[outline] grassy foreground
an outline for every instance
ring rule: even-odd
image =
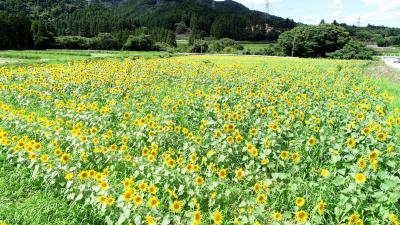
[[[0,170],[0,221],[3,220],[9,224],[102,224],[104,220],[90,207],[83,207],[83,205],[68,201],[50,186],[45,185],[41,179],[32,179],[32,171],[29,169],[16,169],[16,166],[8,163],[2,155]],[[287,65],[284,61],[292,62],[291,66],[302,68],[302,64],[307,64],[313,60],[284,59],[264,57],[202,56],[186,56],[174,58],[177,62],[194,63],[204,62],[206,64],[229,65],[235,64],[235,67],[260,67],[269,68],[266,66],[281,63]],[[399,96],[400,86],[387,78],[374,78],[373,82],[385,90],[392,96]],[[330,60],[314,60],[318,65],[329,64]],[[399,99],[395,98],[392,105],[393,109],[399,106]],[[82,59],[90,56],[75,55],[77,59]],[[285,69],[285,66],[283,66],[278,69]],[[294,74],[296,70],[290,69]],[[310,70],[314,72],[318,72],[318,70]],[[108,54],[106,53],[94,53],[97,54]],[[55,58],[55,61],[61,62]],[[372,72],[377,74],[377,71]],[[69,59],[62,59],[67,61]]]

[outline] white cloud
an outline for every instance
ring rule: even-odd
[[[360,2],[368,6],[376,8],[375,10],[362,13],[358,15],[350,15],[342,18],[341,21],[348,23],[355,24],[358,22],[358,18],[360,17],[360,21],[362,25],[373,24],[377,25],[381,25],[394,22],[398,22],[397,26],[400,26],[400,0],[360,0]]]
[[[330,13],[327,17],[326,19],[330,20],[334,20],[341,17],[342,16],[343,4],[342,0],[333,0],[331,4],[328,7],[328,9]]]

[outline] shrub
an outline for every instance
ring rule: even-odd
[[[227,38],[222,38],[222,39],[210,41],[209,46],[209,52],[224,52],[224,49],[229,47],[230,49],[231,47],[232,52],[234,52],[238,50],[243,50],[244,48],[240,43],[234,40]]]
[[[129,36],[126,42],[123,46],[123,50],[133,50],[146,51],[155,50],[154,42],[153,41],[150,36],[151,35],[142,34],[140,34],[136,36],[131,35]]]
[[[116,38],[109,33],[99,33],[98,36],[91,39],[91,47],[92,49],[111,50],[117,50],[121,49],[122,45]]]
[[[352,40],[341,49],[327,55],[331,58],[338,59],[352,59],[371,60],[372,58],[372,51],[367,48],[363,43],[356,41]]]
[[[56,42],[56,46],[57,48],[72,49],[79,49],[83,50],[90,49],[91,47],[91,39],[89,38],[84,37],[80,36],[61,36],[55,38]]]

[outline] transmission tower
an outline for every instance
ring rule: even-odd
[[[361,23],[361,16],[359,16],[357,22],[357,26],[360,27]]]
[[[268,32],[269,27],[268,23],[269,21],[270,5],[270,0],[265,0],[265,32],[269,33]]]

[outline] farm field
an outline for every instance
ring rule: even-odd
[[[10,50],[8,51],[0,51],[0,66],[19,66],[36,64],[51,63],[65,63],[69,61],[79,60],[102,59],[130,59],[134,59],[140,57],[148,58],[161,57],[168,56],[168,53],[156,52],[148,52],[140,51],[142,52],[111,51],[87,50],[83,51],[77,50],[50,50],[42,51],[34,50],[18,51]]]
[[[0,221],[9,224],[271,224],[398,224],[400,191],[399,165],[399,137],[400,133],[399,86],[394,80],[365,77],[366,71],[373,63],[366,61],[345,61],[264,57],[206,56],[182,56],[158,60],[159,53],[145,54],[152,59],[120,60],[124,58],[136,57],[135,53],[99,52],[67,52],[68,57],[60,60],[54,53],[32,51],[28,56],[40,55],[20,67],[0,67],[0,192]],[[21,60],[21,52],[0,53],[0,57]],[[43,58],[50,59],[46,64],[33,65]],[[36,213],[32,218],[19,211]],[[19,191],[10,192],[13,187]]]

